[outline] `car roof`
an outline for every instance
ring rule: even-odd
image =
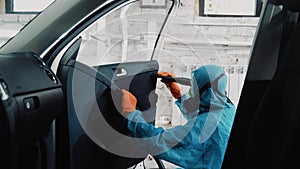
[[[108,3],[115,1],[116,0],[56,0],[48,7],[42,12],[40,13],[23,28],[16,36],[12,38],[5,44],[0,48],[0,53],[5,54],[19,52],[26,52],[30,51],[40,55],[50,46],[56,41],[64,36],[70,29],[76,25],[79,21],[88,16],[94,11]]]

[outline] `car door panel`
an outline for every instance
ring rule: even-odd
[[[57,125],[68,130],[60,133],[69,133],[68,139],[66,137],[64,143],[68,146],[60,146],[65,147],[65,151],[69,151],[71,160],[70,166],[74,169],[77,158],[89,158],[79,154],[84,154],[81,150],[86,146],[88,148],[92,141],[98,145],[98,149],[108,147],[114,147],[116,142],[119,142],[124,136],[128,136],[128,133],[124,117],[120,114],[121,110],[121,96],[120,89],[125,89],[133,93],[136,97],[138,101],[137,108],[143,111],[148,122],[154,123],[155,115],[155,105],[157,98],[155,91],[157,79],[155,75],[158,70],[158,63],[154,61],[120,63],[96,66],[92,67],[76,60],[81,39],[79,39],[71,45],[62,58],[57,73],[63,85],[63,89],[66,97],[67,108],[66,112],[67,116],[63,116],[59,117],[62,123]],[[57,139],[59,140],[63,137],[62,134]],[[63,126],[68,124],[68,128]]]
[[[158,70],[158,65],[157,61],[148,61],[143,62],[131,62],[118,64],[114,64],[101,66],[97,66],[98,71],[108,76],[108,78],[113,79],[114,83],[120,88],[128,90],[134,94],[138,101],[137,108],[143,111],[147,110],[152,106],[156,106],[154,104],[157,96],[153,91],[155,90],[156,86],[157,79],[155,75]],[[153,121],[155,116],[155,110],[146,114],[146,119],[148,122]]]

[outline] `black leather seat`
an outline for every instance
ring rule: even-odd
[[[253,168],[260,169],[270,168],[275,169],[298,168],[300,166],[296,157],[299,152],[299,141],[300,137],[299,133],[300,121],[299,105],[300,95],[300,50],[299,46],[300,42],[300,26],[298,20],[293,21],[297,15],[290,12],[300,12],[300,1],[296,1],[282,0],[281,2],[277,0],[272,3],[279,5],[284,4],[284,10],[285,14],[281,18],[284,22],[283,33],[281,39],[281,44],[276,66],[276,70],[272,79],[265,85],[266,89],[261,91],[253,89],[254,94],[262,95],[261,100],[252,100],[255,102],[260,101],[255,106],[243,93],[238,107],[237,116],[231,136],[222,169],[242,168],[253,169]],[[242,89],[249,93],[247,84]],[[252,111],[248,112],[247,107]],[[279,47],[273,49],[276,51]],[[266,34],[270,32],[263,32]],[[252,98],[250,93],[249,97]]]

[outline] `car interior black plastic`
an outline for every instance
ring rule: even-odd
[[[1,156],[6,158],[1,159],[1,168],[3,168],[2,164],[8,168],[13,169],[25,168],[26,169],[38,167],[44,168],[47,162],[51,163],[54,161],[47,161],[47,154],[51,148],[46,146],[45,142],[48,138],[50,131],[50,127],[56,116],[62,112],[63,102],[63,94],[59,80],[56,77],[47,65],[43,64],[42,60],[32,53],[28,52],[3,55],[0,55],[0,79],[2,87],[5,89],[9,97],[5,99],[1,98],[0,114],[1,118],[1,142],[5,143],[5,148],[0,152]]]
[[[2,101],[0,101],[0,144],[1,156],[0,160],[1,168],[11,168],[11,162],[10,164],[11,158],[11,148],[10,150],[11,145],[11,141],[9,125],[7,117],[6,112],[3,106]]]

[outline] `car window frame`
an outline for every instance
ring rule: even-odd
[[[113,4],[108,3],[108,4],[90,14],[91,16],[84,18],[78,25],[73,27],[72,29],[65,38],[60,39],[60,42],[55,45],[49,50],[45,53],[43,58],[47,64],[54,68],[53,72],[54,71],[56,66],[52,64],[57,64],[59,59],[72,43],[77,39],[78,39],[81,33],[82,32],[87,29],[94,23],[109,13],[122,7],[128,4],[138,1],[139,0],[133,0],[125,1],[127,0],[123,0],[116,3],[111,3]],[[164,23],[159,33],[160,35],[164,33],[164,31],[168,31],[169,22],[169,18],[168,16],[173,14],[174,13],[175,13],[179,6],[179,4],[177,0],[171,0],[169,0],[174,2],[171,6],[167,16],[164,21]],[[163,37],[159,36],[156,40],[151,59],[152,60],[156,50],[160,49],[162,46]]]

